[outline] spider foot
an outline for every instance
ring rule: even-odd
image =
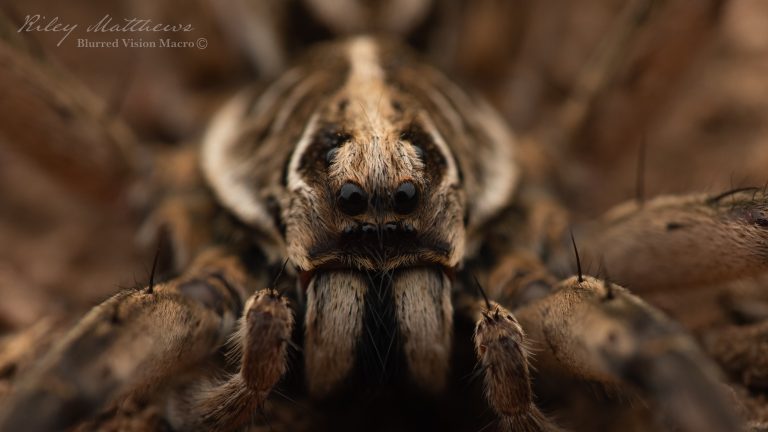
[[[476,353],[485,377],[486,396],[489,403],[499,417],[498,430],[505,431],[557,431],[561,430],[543,414],[534,403],[530,382],[528,351],[525,344],[525,336],[522,329],[513,315],[496,303],[491,303],[487,309],[483,311],[482,317],[477,323],[474,337]]]
[[[288,300],[273,289],[265,289],[254,294],[246,303],[238,331],[235,336],[235,353],[240,355],[241,363],[240,370],[224,380],[208,382],[197,387],[185,404],[172,415],[183,430],[208,430],[227,431],[237,429],[249,423],[262,411],[269,393],[285,372],[287,368],[287,349],[289,345],[294,322],[293,314],[289,306]]]

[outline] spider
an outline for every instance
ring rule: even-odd
[[[491,427],[506,431],[552,431],[568,429],[568,423],[549,414],[534,396],[533,372],[594,383],[650,404],[661,412],[659,424],[689,431],[734,431],[742,426],[716,365],[684,329],[622,285],[644,290],[727,280],[764,271],[768,262],[768,197],[762,188],[740,188],[713,195],[666,196],[621,204],[593,224],[570,232],[566,213],[525,165],[530,148],[520,144],[491,106],[441,73],[400,42],[380,36],[353,36],[315,45],[267,86],[244,89],[216,114],[200,147],[178,157],[201,167],[198,174],[165,190],[165,200],[144,227],[162,242],[154,266],[163,266],[160,249],[170,253],[172,277],[155,281],[155,270],[147,286],[119,292],[90,311],[20,379],[0,410],[0,430],[60,430],[80,424],[81,429],[259,430],[464,429]],[[483,382],[487,425],[466,422],[479,402],[472,390],[462,391],[460,375],[473,375]],[[601,263],[602,278],[583,275],[581,260]],[[725,336],[712,344],[715,353],[734,341]]]

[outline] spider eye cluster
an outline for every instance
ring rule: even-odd
[[[367,193],[358,185],[352,182],[347,182],[342,185],[337,194],[337,203],[341,211],[348,216],[354,216],[362,214],[367,210],[369,197]],[[415,211],[418,205],[419,199],[419,194],[416,185],[410,181],[405,181],[398,186],[392,195],[392,210],[401,215],[406,215]]]

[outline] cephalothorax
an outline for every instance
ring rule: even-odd
[[[303,291],[308,289],[309,311],[307,326],[307,369],[322,371],[323,377],[309,374],[313,389],[323,390],[345,375],[354,356],[353,350],[363,334],[364,306],[353,304],[364,300],[344,293],[332,297],[339,285],[364,297],[374,281],[365,275],[386,274],[392,286],[385,302],[394,302],[395,319],[407,337],[408,363],[416,379],[426,385],[440,387],[447,373],[452,314],[450,279],[482,226],[510,201],[517,179],[513,138],[496,114],[480,101],[472,98],[434,69],[418,61],[401,46],[366,36],[317,47],[304,62],[292,69],[260,95],[244,94],[224,109],[209,132],[203,150],[203,170],[216,195],[234,214],[273,241],[266,249],[273,256],[285,256],[300,274]],[[338,322],[318,315],[314,308],[328,308],[325,314],[344,314],[345,328],[332,327]],[[383,348],[392,343],[393,332]],[[423,285],[423,294],[413,287]]]
[[[200,178],[162,190],[168,200],[150,216],[147,229],[171,240],[165,245],[173,250],[176,277],[138,289],[123,291],[93,309],[22,378],[0,408],[0,429],[42,431],[82,424],[83,429],[164,427],[176,430],[235,430],[262,427],[291,430],[434,427],[464,429],[473,419],[453,422],[463,414],[439,407],[441,418],[414,423],[406,417],[372,421],[365,412],[338,416],[353,395],[399,386],[398,401],[417,392],[436,402],[448,392],[457,400],[466,396],[457,390],[455,352],[470,341],[455,331],[460,320],[474,325],[474,352],[496,428],[511,431],[559,430],[536,406],[530,381],[532,345],[540,375],[551,372],[618,389],[659,409],[667,423],[685,430],[730,431],[740,426],[729,401],[721,392],[717,369],[685,331],[618,283],[640,291],[726,279],[766,271],[768,203],[764,190],[745,188],[714,196],[665,197],[621,206],[594,225],[578,231],[584,256],[610,270],[613,282],[568,273],[570,241],[565,217],[544,185],[527,178],[520,147],[494,109],[400,45],[385,38],[358,36],[316,46],[268,86],[241,92],[216,114],[195,159],[200,165]],[[286,374],[292,376],[291,397],[316,404],[316,412],[295,423],[278,414],[274,425],[264,419],[281,410],[292,411],[304,405],[267,401]],[[718,339],[709,348],[716,355],[726,342]],[[295,282],[296,290],[277,290],[287,280]]]
[[[399,267],[426,264],[451,268],[457,266],[465,254],[466,230],[471,235],[509,201],[517,181],[517,169],[513,160],[514,144],[506,126],[486,104],[466,94],[436,70],[418,61],[401,46],[365,36],[316,48],[300,65],[290,70],[263,94],[244,94],[223,111],[209,132],[204,149],[203,166],[207,179],[222,202],[241,218],[274,239],[301,271],[313,271],[321,267],[336,266],[383,271]],[[388,256],[375,257],[365,251],[367,240],[377,236],[385,241],[385,246],[372,242]]]

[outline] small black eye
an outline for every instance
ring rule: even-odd
[[[338,195],[338,204],[342,212],[350,216],[354,216],[362,213],[366,210],[368,198],[366,193],[360,187],[353,183],[348,182],[341,186]]]
[[[422,162],[422,163],[426,163],[425,154],[423,149],[419,146],[413,146],[414,149],[417,156]]]
[[[334,161],[335,157],[338,152],[338,147],[334,147],[327,151],[325,158],[326,162],[326,163],[329,167],[333,161]]]
[[[406,181],[399,185],[394,195],[394,211],[400,214],[408,214],[414,211],[418,203],[418,192],[416,187],[411,181]]]

